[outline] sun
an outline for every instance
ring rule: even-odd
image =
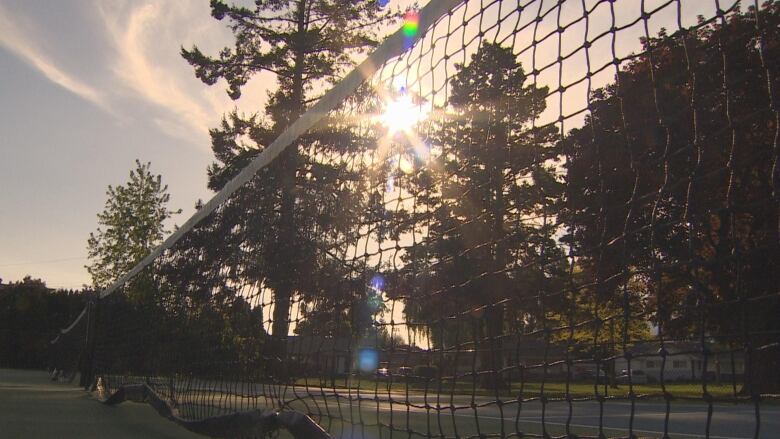
[[[398,133],[403,133],[410,134],[415,126],[427,117],[427,112],[421,106],[414,103],[411,97],[407,94],[402,94],[396,98],[388,101],[385,105],[384,112],[380,115],[379,120],[387,129],[389,135],[394,135]]]

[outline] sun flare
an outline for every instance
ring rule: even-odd
[[[383,113],[380,116],[380,121],[387,129],[389,134],[393,135],[397,133],[410,133],[416,125],[427,117],[427,112],[421,106],[414,103],[411,97],[407,94],[403,94],[397,98],[386,103]]]

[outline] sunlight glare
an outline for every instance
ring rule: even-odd
[[[380,117],[380,121],[388,130],[388,134],[393,135],[397,133],[411,133],[412,128],[427,117],[427,112],[420,106],[415,104],[412,99],[408,94],[403,94],[395,100],[387,102],[383,113]]]
[[[414,172],[414,164],[413,160],[406,155],[399,155],[398,160],[398,168],[402,173],[406,174],[410,174]]]

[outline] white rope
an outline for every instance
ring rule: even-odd
[[[50,344],[54,344],[57,343],[61,335],[64,335],[71,331],[80,321],[86,314],[89,305],[88,303],[77,317],[71,324],[71,325],[64,329],[61,329],[59,334],[54,339],[50,341]]]

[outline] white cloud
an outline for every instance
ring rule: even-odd
[[[112,61],[111,68],[120,86],[131,92],[134,97],[142,99],[164,110],[164,114],[154,117],[154,123],[166,134],[208,145],[208,129],[216,125],[223,114],[237,105],[225,94],[223,83],[209,88],[196,78],[192,69],[179,55],[180,46],[202,45],[205,53],[213,53],[233,40],[223,24],[211,18],[207,2],[182,3],[157,0],[147,0],[142,2],[113,3],[109,4],[100,3],[96,5],[105,24],[109,38],[115,49],[117,58]],[[261,84],[249,83],[241,100],[252,105],[252,111],[261,108],[258,102],[264,101],[267,80]]]
[[[47,32],[34,17],[10,12],[0,3],[0,44],[43,74],[49,80],[125,121],[129,118],[150,123],[167,135],[207,149],[209,144],[208,129],[217,125],[222,115],[236,107],[249,113],[260,110],[266,99],[266,89],[274,80],[264,76],[245,85],[241,102],[234,102],[226,95],[224,81],[210,88],[195,77],[193,70],[179,54],[180,47],[196,44],[207,54],[216,54],[221,47],[232,44],[233,37],[225,24],[211,18],[208,2],[198,0],[189,2],[172,2],[164,0],[89,0],[92,6],[84,10],[96,13],[96,21],[84,20],[91,25],[98,24],[91,32],[107,44],[110,51],[99,56],[84,58],[85,67],[95,72],[109,72],[97,77],[100,83],[88,83],[56,62],[52,54],[61,47],[56,39],[47,38]],[[66,56],[82,56],[78,54],[62,52]]]
[[[110,108],[104,95],[93,87],[77,79],[65,72],[54,63],[40,47],[36,40],[34,27],[25,22],[21,17],[13,16],[0,4],[0,46],[4,47],[42,73],[47,79],[86,100],[110,112]]]
[[[206,105],[186,90],[183,85],[183,72],[171,67],[170,61],[159,56],[177,57],[173,49],[179,47],[168,36],[175,27],[172,19],[173,11],[163,9],[167,6],[159,2],[148,2],[135,6],[126,14],[117,9],[109,10],[102,6],[100,7],[109,35],[116,49],[117,57],[112,66],[112,70],[121,84],[131,90],[134,95],[166,110],[169,118],[157,118],[155,123],[168,134],[186,137],[194,132],[201,140],[207,132],[210,124],[215,117],[216,109]],[[170,42],[169,47],[160,47],[160,42]]]

